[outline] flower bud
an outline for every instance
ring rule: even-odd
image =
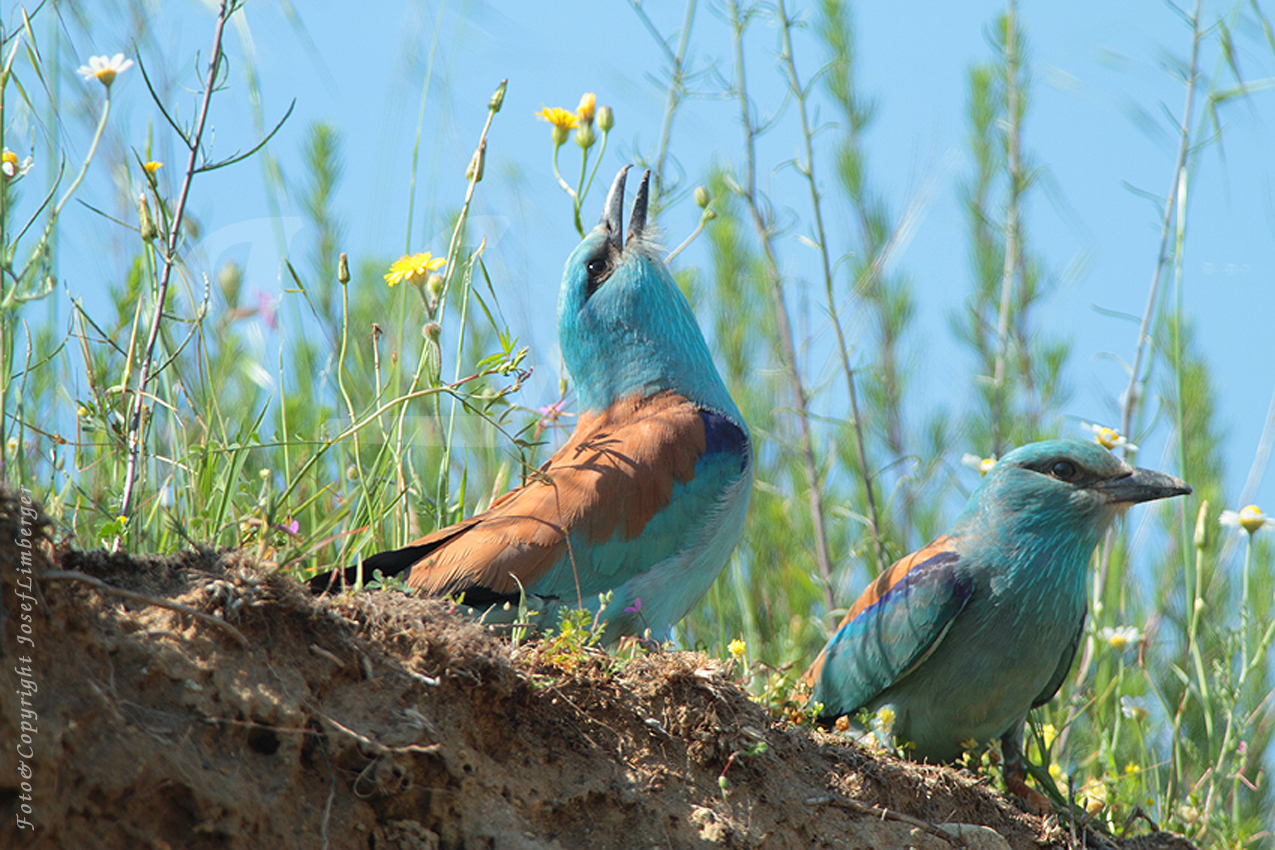
[[[508,82],[506,78],[500,84],[489,100],[488,108],[491,113],[498,113],[502,107]]]
[[[342,285],[346,284],[350,281],[351,277],[348,264],[348,256],[345,252],[339,254],[338,275],[338,280]]]
[[[591,123],[582,123],[577,127],[575,137],[578,145],[585,150],[589,149],[596,141],[596,135]]]
[[[551,127],[551,138],[555,148],[560,147],[566,141],[569,132],[569,128],[554,123]]]
[[[702,209],[706,208],[712,199],[711,193],[706,186],[699,186],[695,189],[694,196],[695,202],[698,207]]]
[[[467,180],[476,183],[482,181],[485,162],[486,139],[483,139],[475,151],[467,168],[465,175]]]
[[[217,273],[217,279],[219,287],[227,304],[233,307],[237,305],[243,278],[242,268],[235,262],[226,262]]]
[[[1201,504],[1197,516],[1197,520],[1195,525],[1193,542],[1196,549],[1203,549],[1208,545],[1207,534],[1207,515],[1209,504],[1205,499]]]
[[[140,194],[138,206],[139,212],[139,229],[141,237],[144,242],[149,243],[159,236],[159,231],[155,224],[150,211],[149,204],[146,194],[144,192]]]
[[[429,275],[426,284],[427,291],[432,298],[437,298],[441,296],[444,286],[444,278],[442,273],[434,272]]]
[[[441,326],[436,322],[427,322],[422,329],[422,336],[433,343],[438,343],[441,336]]]
[[[576,114],[581,124],[592,124],[594,120],[596,108],[596,97],[594,93],[585,93],[582,97],[576,110]]]
[[[614,117],[611,107],[604,105],[597,109],[596,118],[599,129],[604,133],[609,132],[614,125]]]

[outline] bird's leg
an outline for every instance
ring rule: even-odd
[[[1025,764],[1021,743],[1021,726],[1017,735],[1011,732],[1002,737],[1002,770],[1007,789],[1012,794],[1022,800],[1027,807],[1036,814],[1044,814],[1052,810],[1052,806],[1048,798],[1040,791],[1027,785]]]

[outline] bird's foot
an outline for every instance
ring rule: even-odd
[[[1025,775],[1021,772],[1005,772],[1005,779],[1007,790],[1013,795],[1021,800],[1028,810],[1035,814],[1041,815],[1051,812],[1053,807],[1048,797],[1040,791],[1027,785]]]

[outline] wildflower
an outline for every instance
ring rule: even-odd
[[[541,414],[541,419],[537,422],[537,427],[542,430],[549,427],[563,415],[563,408],[565,405],[565,399],[562,399],[550,405],[537,408],[537,413]]]
[[[576,114],[568,110],[557,107],[550,108],[542,106],[542,110],[535,116],[551,124],[551,134],[555,147],[561,146],[566,140],[569,130],[577,128],[579,119]]]
[[[88,66],[81,66],[77,72],[87,80],[95,78],[109,90],[117,76],[132,67],[134,63],[131,59],[126,60],[122,53],[117,53],[113,57],[99,56],[90,57]]]
[[[1121,697],[1120,701],[1121,711],[1124,717],[1134,720],[1136,722],[1141,722],[1147,718],[1148,714],[1147,710],[1143,705],[1141,699],[1127,695]]]
[[[596,97],[594,93],[585,93],[582,97],[576,110],[576,116],[578,121],[582,124],[590,125],[594,122],[596,103]]]
[[[597,109],[597,124],[599,128],[604,134],[609,132],[614,125],[614,117],[613,112],[610,106],[604,105]]]
[[[1043,741],[1044,748],[1047,750],[1051,749],[1053,743],[1057,737],[1057,728],[1051,723],[1045,723],[1041,728],[1041,734]]]
[[[264,292],[258,292],[258,305],[255,312],[271,330],[278,330],[279,326],[277,304],[277,300],[269,294]]]
[[[882,735],[888,735],[892,732],[893,725],[896,719],[896,714],[894,710],[888,707],[882,707],[876,714],[872,721],[874,728]]]
[[[164,163],[157,161],[147,161],[142,166],[146,173],[153,176],[159,169],[163,167]]]
[[[709,189],[704,186],[698,186],[694,192],[694,199],[697,206],[702,209],[706,208],[712,199],[712,195]]]
[[[1143,637],[1142,633],[1135,627],[1129,626],[1105,627],[1099,630],[1099,637],[1117,651],[1122,651],[1130,646],[1139,643]]]
[[[401,282],[406,281],[414,283],[419,279],[423,283],[427,280],[428,274],[442,267],[446,262],[444,258],[434,258],[430,252],[424,252],[411,255],[406,255],[391,264],[389,272],[383,276],[388,285],[392,287]]]
[[[118,525],[122,526],[127,524],[128,518],[126,515],[118,515],[115,520]]]
[[[1090,815],[1096,814],[1105,807],[1107,800],[1107,789],[1105,783],[1099,778],[1095,777],[1087,781],[1079,790],[1077,794],[1077,800]]]
[[[1127,438],[1114,429],[1096,424],[1082,422],[1080,427],[1093,433],[1095,441],[1107,449],[1112,450],[1118,447],[1125,447],[1127,451],[1137,451],[1137,446],[1128,442]]]
[[[263,468],[259,470],[259,477],[264,481],[268,480],[271,475],[271,471],[267,468]]]
[[[973,454],[967,453],[962,456],[962,464],[979,471],[981,475],[985,475],[994,467],[997,462],[997,458],[993,455],[986,457],[980,457]]]
[[[287,523],[276,524],[276,529],[295,537],[299,532],[299,522],[294,519],[290,519]]]
[[[1222,525],[1239,528],[1251,535],[1264,528],[1275,527],[1275,517],[1265,515],[1257,505],[1248,505],[1238,512],[1227,510],[1223,511],[1219,519]]]
[[[32,168],[33,160],[30,155],[20,162],[16,154],[5,147],[0,158],[0,169],[5,177],[10,180],[16,180],[24,176]]]
[[[16,454],[19,447],[19,440],[15,437],[10,437],[7,442],[7,449],[10,454]]]
[[[743,657],[746,651],[746,642],[738,637],[729,643],[727,648],[731,656],[735,658],[739,658]]]
[[[633,604],[623,609],[624,613],[640,613],[642,606],[642,601],[640,597],[635,597]]]

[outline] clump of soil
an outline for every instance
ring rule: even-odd
[[[23,498],[0,492],[2,665],[11,684],[0,690],[0,805],[4,834],[48,848],[604,848],[1035,847],[1081,845],[1068,823],[1027,813],[974,775],[882,757],[771,717],[740,690],[720,663],[693,652],[654,652],[623,664],[599,653],[579,655],[570,673],[546,668],[535,644],[516,647],[439,603],[386,592],[315,601],[292,578],[237,552],[192,551],[158,558],[57,550],[48,543],[43,515],[22,515]],[[22,620],[22,551],[31,552],[33,619]],[[1191,846],[1180,838],[1159,833],[1115,844],[1141,848]],[[957,837],[939,824],[964,824]],[[1106,841],[1089,832],[1088,847]]]

